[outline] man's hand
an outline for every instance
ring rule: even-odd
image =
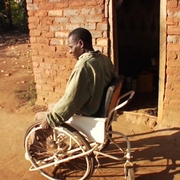
[[[50,129],[51,128],[47,121],[48,120],[42,120],[41,127],[42,125],[42,129]]]

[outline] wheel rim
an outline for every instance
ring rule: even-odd
[[[89,150],[86,144],[82,146],[82,141],[78,137],[71,133],[66,131],[62,127],[60,131],[59,127],[55,129],[56,141],[52,141],[54,135],[52,130],[43,130],[39,127],[30,131],[26,138],[25,142],[26,152],[30,158],[29,159],[33,166],[40,171],[42,175],[49,179],[87,179],[87,178],[92,170],[92,163],[90,158],[86,155],[82,157],[79,157],[75,159],[71,159],[70,161],[59,163],[59,160],[63,159],[71,158],[78,154],[83,153],[88,150]],[[48,164],[48,167],[40,168]]]

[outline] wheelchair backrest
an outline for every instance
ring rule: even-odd
[[[110,111],[117,105],[117,101],[120,95],[121,90],[124,78],[124,76],[121,76],[113,82],[112,83],[109,87],[106,94],[105,105],[105,116],[107,117]]]
[[[110,111],[115,107],[119,96],[120,96],[120,93],[122,86],[124,78],[124,76],[122,75],[112,81],[108,87],[106,91],[105,96],[102,101],[101,106],[101,108],[99,112],[99,117],[106,117],[108,116]]]

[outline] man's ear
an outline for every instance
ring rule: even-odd
[[[81,48],[84,48],[84,43],[80,38],[79,42],[78,42]]]

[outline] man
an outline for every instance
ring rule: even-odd
[[[77,28],[70,33],[68,37],[68,41],[69,51],[77,61],[77,62],[71,74],[66,88],[65,93],[61,99],[56,103],[51,112],[47,114],[46,119],[42,121],[42,128],[47,129],[51,127],[59,126],[66,121],[75,114],[80,114],[86,116],[96,116],[100,106],[104,92],[107,87],[112,80],[117,77],[114,67],[112,63],[109,58],[98,51],[94,51],[92,44],[92,38],[91,34],[87,29],[81,28]]]

